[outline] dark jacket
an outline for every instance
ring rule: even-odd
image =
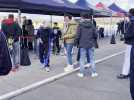
[[[78,47],[83,48],[91,48],[95,46],[95,41],[97,38],[96,28],[95,27],[92,21],[90,20],[86,20],[82,21],[79,25],[77,30],[76,43],[78,46]]]
[[[42,40],[44,44],[48,44],[50,41],[52,37],[52,29],[48,27],[46,28],[40,27],[40,28],[37,33],[37,38],[41,38],[41,40]]]
[[[131,20],[128,25],[128,27],[125,34],[124,33],[125,42],[126,44],[130,44],[130,45],[134,44],[134,20]]]
[[[58,28],[60,27],[53,27],[53,39],[57,39],[56,40],[60,38],[61,38],[62,34],[60,29]]]
[[[6,39],[3,33],[1,31],[0,33],[0,75],[7,75],[10,71],[12,67],[12,65],[9,53],[8,48],[6,43]]]
[[[19,36],[21,33],[21,29],[18,23],[14,22],[14,20],[12,19],[6,19],[8,20],[4,20],[2,23],[2,30],[3,32],[6,36],[8,39],[9,37],[13,38],[14,42],[18,41],[19,40]]]

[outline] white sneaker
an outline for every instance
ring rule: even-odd
[[[79,62],[77,61],[72,65],[79,65]]]
[[[93,78],[98,76],[98,73],[92,73],[91,76]]]
[[[47,67],[44,69],[48,72],[50,72],[50,69]]]
[[[74,69],[73,65],[69,65],[63,69],[65,70],[63,71],[67,72],[72,71]]]
[[[84,76],[84,74],[80,73],[78,73],[77,76],[81,78],[85,77]]]
[[[89,64],[88,62],[85,66],[84,64],[85,68],[87,68],[91,67],[91,66],[90,62]]]

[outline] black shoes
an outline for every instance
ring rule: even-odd
[[[125,75],[121,74],[116,77],[119,79],[128,79],[129,77],[129,75]]]

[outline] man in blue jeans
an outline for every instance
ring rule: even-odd
[[[80,77],[84,77],[84,66],[86,62],[87,57],[87,53],[88,51],[88,56],[90,60],[91,68],[92,72],[91,70],[91,76],[94,77],[98,76],[98,74],[96,72],[95,61],[94,54],[95,40],[97,37],[96,29],[94,23],[93,25],[92,16],[92,12],[88,13],[83,13],[82,16],[82,20],[79,25],[77,30],[76,43],[79,43],[77,44],[80,49],[80,73],[78,73],[79,78]]]
[[[63,71],[67,71],[65,72],[73,70],[72,54],[72,50],[74,45],[74,41],[76,34],[77,25],[75,21],[72,20],[72,16],[68,14],[67,13],[64,17],[65,24],[64,29],[64,33],[63,38],[66,51],[67,55],[67,67],[63,69],[65,70]]]

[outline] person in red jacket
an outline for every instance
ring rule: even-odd
[[[10,14],[9,13],[8,19],[3,20],[2,25],[1,27],[3,32],[5,35],[7,40],[8,46],[11,56],[13,67],[12,71],[16,71],[16,69],[18,69],[20,64],[19,49],[20,45],[19,47],[19,36],[21,33],[21,29],[18,23],[14,21],[14,15]]]

